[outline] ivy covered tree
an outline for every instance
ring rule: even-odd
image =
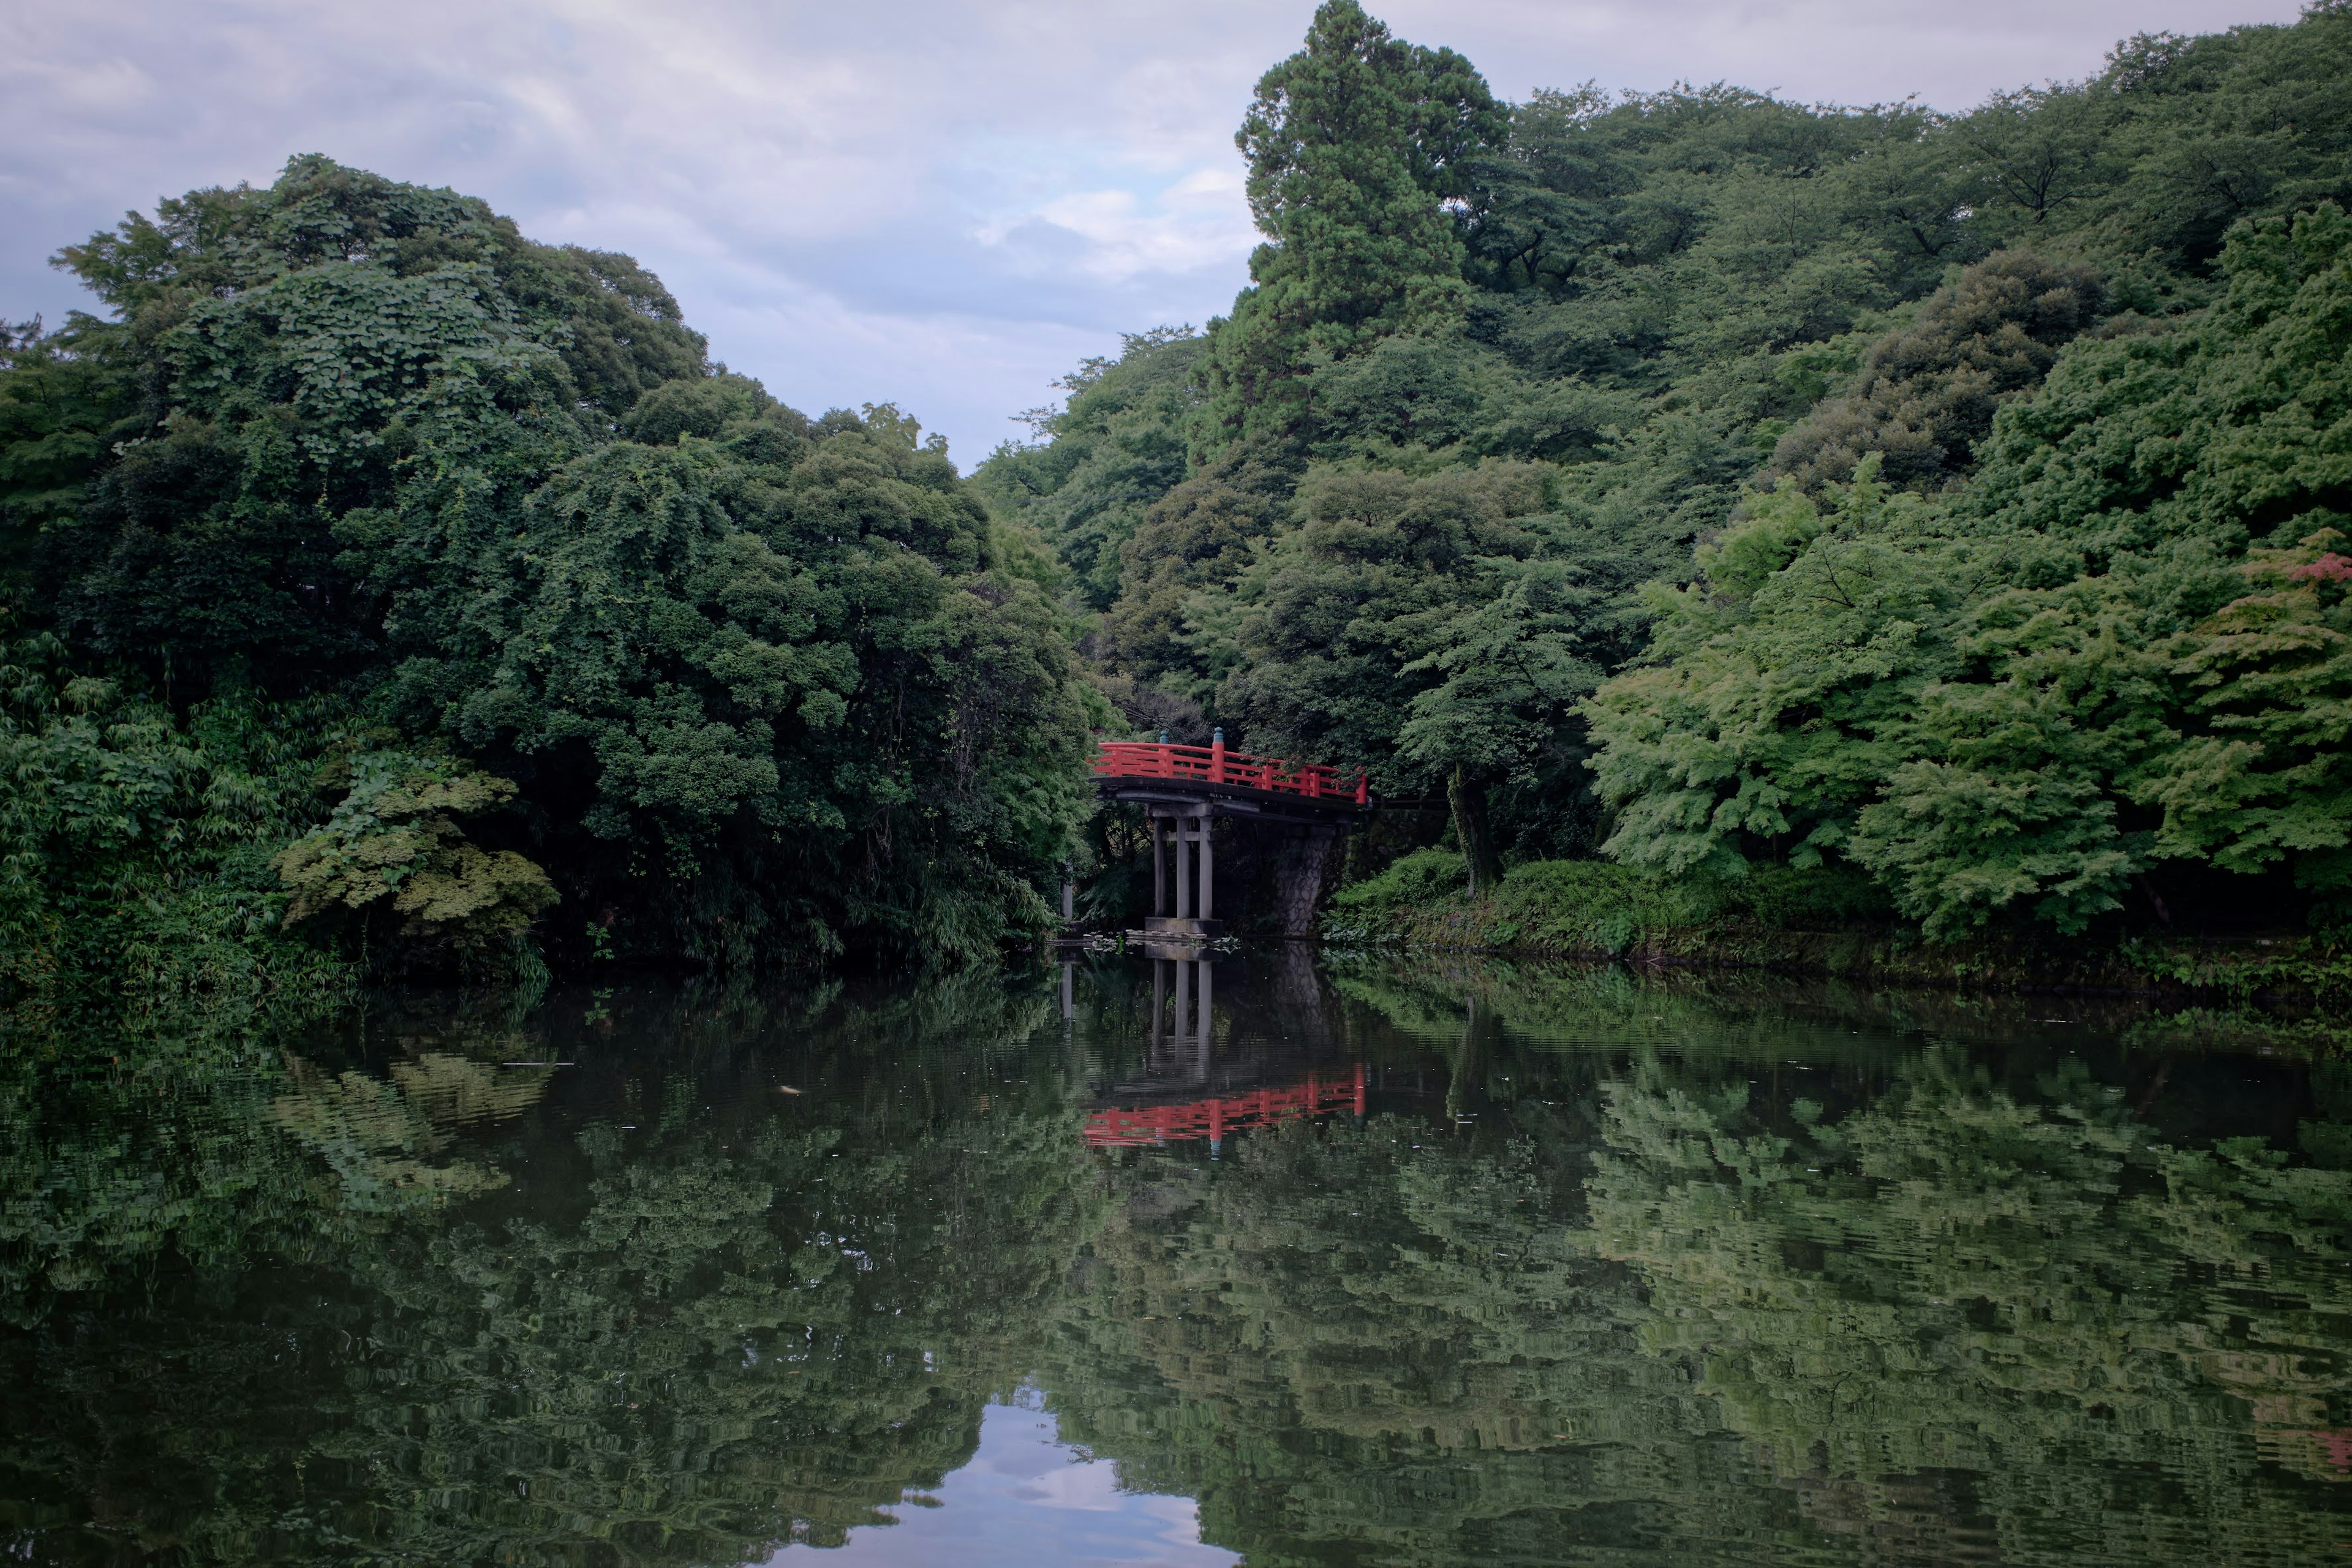
[[[823,958],[850,948],[971,958],[1048,918],[1040,892],[1071,845],[1092,711],[1032,552],[1010,550],[936,439],[890,405],[811,419],[712,365],[661,284],[625,257],[532,244],[477,199],[401,184],[313,156],[295,159],[273,186],[191,193],[60,254],[116,318],[76,315],[60,332],[18,331],[0,382],[0,556],[16,629],[47,637],[66,680],[102,678],[177,716],[234,692],[303,708],[313,777],[261,831],[289,882],[291,917],[395,908],[448,917],[388,924],[374,950],[405,962],[510,953],[535,912],[557,953],[683,958],[733,966]],[[498,780],[463,832],[425,856],[409,825],[380,833],[345,782],[390,758],[420,776]]]

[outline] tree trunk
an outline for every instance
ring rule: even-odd
[[[1309,828],[1293,832],[1283,845],[1276,862],[1276,896],[1286,935],[1297,937],[1313,936],[1316,930],[1316,911],[1324,890],[1339,838],[1329,828]]]
[[[1472,898],[1488,897],[1499,883],[1501,871],[1488,830],[1484,784],[1469,775],[1465,768],[1457,765],[1448,779],[1448,795],[1455,828],[1469,875]]]
[[[1496,1031],[1496,1021],[1491,1012],[1482,1012],[1474,994],[1469,998],[1463,1036],[1454,1056],[1445,1099],[1447,1116],[1458,1121],[1476,1115],[1486,1108],[1486,1078]]]

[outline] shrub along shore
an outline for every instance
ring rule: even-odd
[[[2172,1000],[2352,1009],[2352,943],[2305,932],[2188,933],[2147,927],[2066,940],[2032,928],[2001,930],[1958,941],[1934,942],[1898,916],[1876,884],[1859,874],[1761,868],[1738,879],[1672,879],[1600,861],[1534,861],[1507,870],[1489,896],[1471,898],[1462,856],[1449,847],[1417,851],[1335,894],[1321,925],[1324,942],[1342,948],[1387,947],[1466,951],[1664,966],[1748,968],[1871,984],[2158,996]]]

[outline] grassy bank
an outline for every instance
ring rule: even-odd
[[[1331,900],[1321,934],[1332,944],[1467,950],[1664,964],[1759,968],[1879,984],[2141,994],[2352,1007],[2352,941],[2305,934],[2221,936],[2116,931],[2068,939],[2043,930],[1993,931],[1957,942],[1932,942],[1895,916],[1877,887],[1861,874],[1765,868],[1735,881],[1669,880],[1598,861],[1536,861],[1510,869],[1490,898],[1470,899],[1459,854],[1432,848],[1403,857],[1377,876],[1343,887]]]

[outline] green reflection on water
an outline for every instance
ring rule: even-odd
[[[984,1404],[1033,1381],[1069,1440],[1116,1464],[1127,1487],[1197,1497],[1204,1538],[1260,1563],[2315,1562],[2352,1538],[2352,1070],[2214,1043],[2171,1049],[2129,1009],[1640,982],[1621,973],[1391,963],[1319,972],[1295,953],[1220,963],[1205,1036],[1171,1039],[1171,994],[1198,976],[1137,962],[1055,974],[772,996],[651,987],[554,997],[520,1018],[463,997],[383,1003],[335,1032],[177,1070],[78,1058],[68,1040],[15,1051],[0,1079],[0,1294],[9,1390],[0,1425],[0,1548],[31,1562],[736,1563],[875,1525],[971,1457]],[[1099,1147],[1102,1110],[1186,1113],[1217,1100],[1226,1138]],[[1366,1111],[1249,1124],[1258,1089],[1349,1082],[1361,1067]]]

